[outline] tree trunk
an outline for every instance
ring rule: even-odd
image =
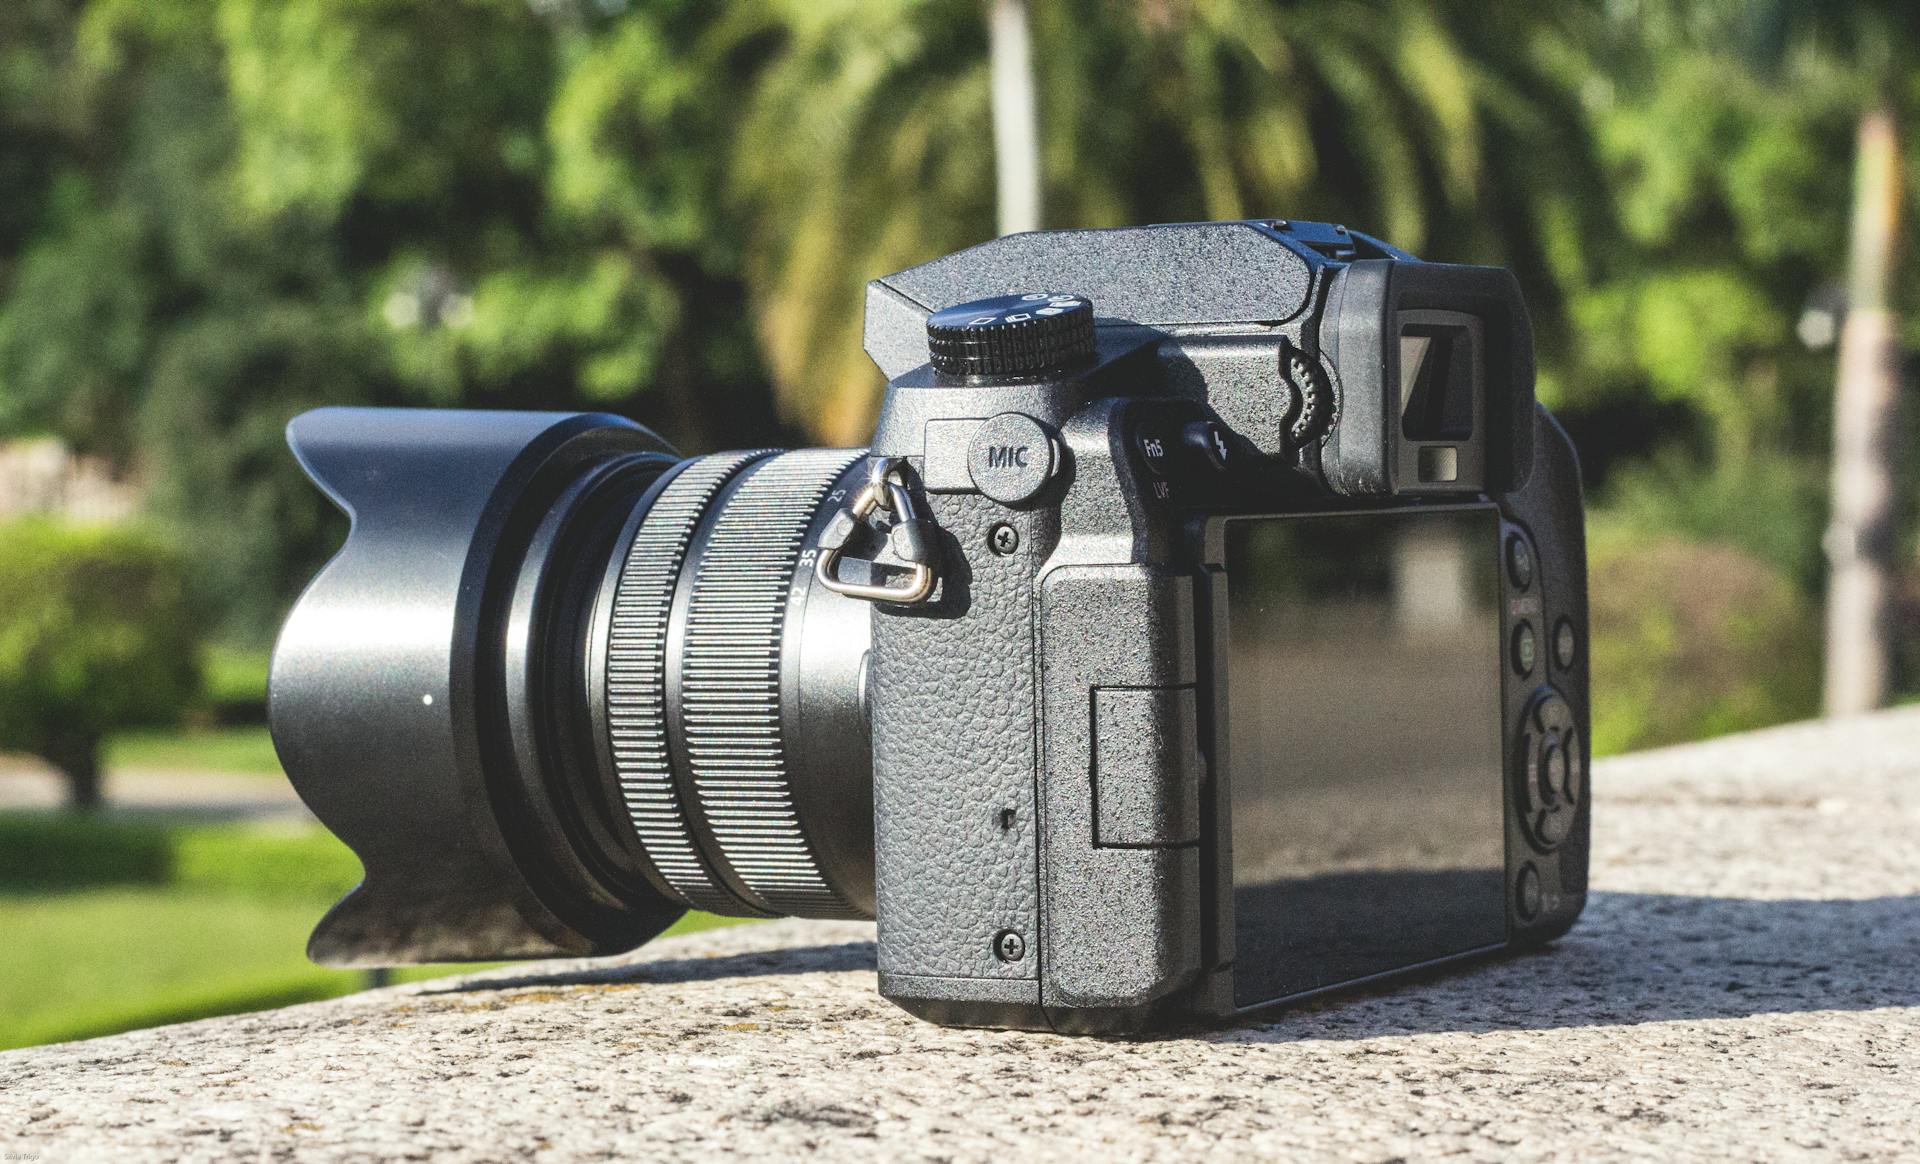
[[[96,736],[82,734],[64,736],[49,740],[40,755],[60,771],[67,784],[68,796],[67,807],[72,811],[93,812],[102,806],[101,739]]]
[[[1890,684],[1890,649],[1894,556],[1892,521],[1895,476],[1896,416],[1899,388],[1898,333],[1890,302],[1898,246],[1901,207],[1900,156],[1896,123],[1888,107],[1869,111],[1860,121],[1848,282],[1847,312],[1839,344],[1831,518],[1824,542],[1830,568],[1826,616],[1825,712],[1830,716],[1863,712],[1885,705]]]
[[[1041,220],[1041,180],[1035,90],[1030,41],[1028,0],[991,0],[990,31],[991,89],[997,181],[998,230],[1003,235],[1040,229]]]

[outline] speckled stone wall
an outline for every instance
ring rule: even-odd
[[[873,993],[871,926],[777,922],[660,943],[618,963],[546,963],[281,1010],[0,1055],[0,1160],[707,1159],[723,1152],[777,1158],[816,1152],[838,1160],[1321,1159],[1663,1159],[1910,1158],[1920,1150],[1920,710],[1782,730],[1605,762],[1597,768],[1594,897],[1581,925],[1555,949],[1282,1016],[1268,1024],[1128,1042],[944,1029],[910,1019]]]

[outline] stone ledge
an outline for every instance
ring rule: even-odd
[[[908,1018],[874,994],[870,926],[782,921],[661,942],[621,961],[542,963],[275,1011],[0,1054],[0,1160],[691,1158],[829,1153],[837,1159],[1330,1158],[1778,1158],[1801,1155],[1894,1158],[1920,1144],[1920,711],[1902,711],[1643,754],[1598,765],[1594,897],[1579,927],[1552,950],[1280,1016],[1272,1023],[1144,1042],[940,1029]]]

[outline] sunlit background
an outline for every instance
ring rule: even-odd
[[[1544,397],[1580,446],[1591,508],[1595,746],[1608,753],[1820,714],[1898,701],[1920,687],[1920,597],[1908,431],[1889,410],[1917,328],[1899,314],[1917,280],[1897,244],[1911,220],[1920,15],[1895,2],[1402,0],[927,0],[11,0],[0,7],[0,750],[0,1047],[356,990],[365,980],[304,963],[304,934],[358,868],[292,801],[263,728],[266,657],[278,616],[345,528],[283,452],[285,420],[318,403],[609,409],[639,418],[691,453],[738,445],[862,442],[882,388],[858,343],[863,281],[990,237],[1004,224],[1082,227],[1258,215],[1339,220],[1432,259],[1506,264],[1517,270],[1534,314]]]

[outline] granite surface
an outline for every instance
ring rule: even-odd
[[[782,921],[661,942],[619,962],[536,964],[275,1011],[0,1054],[0,1160],[577,1160],[819,1155],[845,1160],[1239,1159],[1890,1159],[1920,1155],[1920,709],[1768,732],[1603,762],[1596,770],[1595,894],[1579,927],[1553,949],[1279,1016],[1264,1024],[1130,1042],[945,1029],[910,1019],[874,994],[870,926]]]

